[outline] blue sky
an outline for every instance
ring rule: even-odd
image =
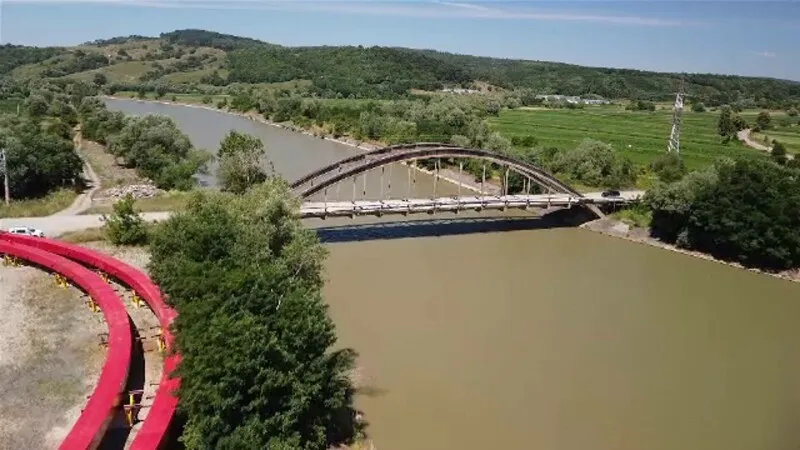
[[[153,35],[182,28],[199,28],[256,38],[285,45],[388,45],[435,49],[477,55],[556,61],[595,66],[635,68],[649,70],[724,73],[800,80],[800,1],[662,1],[561,1],[541,2],[519,1],[403,1],[153,0],[0,0],[0,42],[36,45],[71,45],[95,39],[134,34]]]

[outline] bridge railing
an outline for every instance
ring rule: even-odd
[[[110,256],[79,246],[55,240],[35,238],[21,235],[9,235],[10,240],[29,245],[75,260],[105,273],[132,289],[147,303],[159,321],[163,343],[167,353],[163,365],[162,377],[144,423],[131,444],[130,450],[151,450],[161,448],[167,443],[177,407],[177,398],[174,393],[180,384],[180,379],[169,376],[180,363],[180,355],[172,351],[174,347],[174,337],[170,329],[177,313],[165,303],[160,290],[147,275],[135,268]]]
[[[0,233],[0,253],[11,255],[45,269],[64,276],[87,294],[102,310],[108,329],[108,351],[98,381],[92,394],[76,422],[60,446],[62,450],[85,449],[94,449],[100,444],[117,410],[128,379],[133,347],[132,324],[122,301],[112,288],[103,281],[101,277],[80,264],[36,246],[25,245],[6,233]]]

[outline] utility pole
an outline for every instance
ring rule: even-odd
[[[680,154],[680,139],[682,120],[682,115],[684,104],[685,93],[684,78],[681,76],[673,110],[672,119],[672,127],[667,148],[667,153],[673,153]]]
[[[0,149],[0,169],[4,176],[4,181],[5,203],[8,206],[10,203],[10,198],[9,177],[8,173],[7,164],[6,149]]]

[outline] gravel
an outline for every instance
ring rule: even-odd
[[[105,357],[105,350],[99,346],[98,334],[108,331],[100,313],[94,314],[84,305],[82,294],[75,288],[64,289],[56,288],[48,275],[40,270],[26,267],[0,267],[0,307],[4,313],[0,330],[0,383],[3,387],[3,399],[0,403],[0,449],[42,449],[57,448],[79,415],[88,395],[93,391]]]

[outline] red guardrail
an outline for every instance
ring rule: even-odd
[[[170,375],[180,362],[180,355],[172,352],[174,345],[174,337],[170,330],[171,323],[178,314],[164,302],[160,290],[147,275],[139,270],[108,255],[83,247],[55,240],[35,238],[22,235],[4,234],[5,239],[36,247],[78,261],[102,271],[115,278],[132,289],[147,302],[159,321],[167,354],[163,366],[162,377],[144,423],[131,444],[130,450],[150,450],[161,448],[169,438],[168,433],[178,404],[174,392],[180,386],[180,378],[171,378]]]
[[[83,411],[60,447],[65,450],[86,449],[94,449],[99,445],[120,403],[120,394],[124,391],[129,373],[132,350],[132,326],[124,304],[111,287],[103,281],[101,277],[79,264],[45,250],[13,242],[6,238],[7,234],[0,232],[0,253],[11,255],[62,275],[88,294],[101,308],[108,327],[108,352],[96,386]]]

